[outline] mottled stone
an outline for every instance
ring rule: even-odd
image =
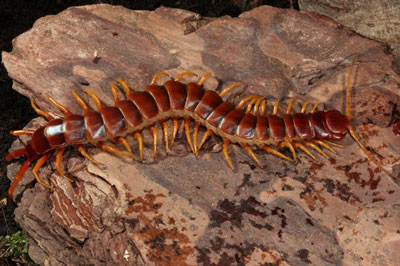
[[[68,176],[74,179],[72,183],[61,177],[54,169],[54,156],[40,170],[41,176],[55,187],[52,191],[35,183],[32,175],[28,172],[15,193],[19,204],[15,216],[30,238],[30,255],[39,264],[50,265],[245,265],[396,265],[398,258],[400,216],[399,212],[400,192],[398,183],[371,164],[349,135],[341,143],[345,148],[334,147],[338,154],[327,152],[330,158],[326,159],[314,152],[319,161],[314,161],[299,150],[296,163],[283,160],[259,150],[255,152],[265,168],[258,168],[247,153],[237,145],[229,145],[229,152],[235,167],[234,172],[226,165],[221,150],[221,140],[215,136],[207,142],[197,158],[191,154],[180,129],[177,140],[168,155],[159,144],[157,158],[152,158],[151,134],[144,130],[144,163],[138,163],[137,143],[129,137],[136,159],[126,159],[87,147],[89,153],[105,166],[99,167],[86,160],[73,148],[66,151],[62,165]],[[81,113],[81,108],[71,96],[71,88],[94,106],[82,89],[91,88],[105,104],[113,105],[109,82],[122,77],[133,89],[142,90],[156,72],[165,71],[173,77],[184,71],[193,71],[200,75],[210,71],[213,76],[204,82],[207,89],[219,90],[235,82],[243,81],[246,85],[233,88],[224,99],[236,103],[246,96],[256,94],[271,99],[297,98],[293,108],[298,112],[303,101],[322,102],[325,108],[344,111],[345,75],[352,58],[358,54],[352,77],[351,123],[385,169],[393,171],[400,160],[399,119],[399,96],[400,78],[391,67],[392,56],[387,52],[384,44],[360,36],[329,19],[311,13],[280,9],[264,6],[242,14],[237,18],[224,17],[215,19],[203,18],[194,13],[178,9],[160,8],[155,11],[134,11],[106,4],[70,8],[60,14],[39,19],[31,30],[15,38],[13,52],[1,54],[16,91],[35,98],[39,106],[53,114],[59,112],[46,101],[46,91],[74,112]],[[9,166],[8,177],[13,179],[18,168],[15,162]],[[197,81],[196,77],[186,76],[183,81]],[[38,128],[37,120],[28,127]],[[290,151],[280,149],[289,157]],[[158,82],[167,80],[163,75]]]

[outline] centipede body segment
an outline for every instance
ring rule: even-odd
[[[63,152],[68,146],[74,146],[85,158],[98,165],[102,165],[86,152],[84,146],[90,144],[112,153],[133,159],[133,152],[125,138],[131,136],[138,141],[139,159],[143,161],[143,139],[141,132],[145,129],[149,129],[153,137],[153,155],[156,156],[159,137],[155,124],[161,124],[166,152],[173,146],[178,130],[179,120],[183,120],[186,139],[192,152],[196,155],[206,141],[208,137],[214,134],[222,138],[224,156],[230,168],[234,169],[228,150],[229,143],[238,143],[260,167],[264,167],[254,153],[252,148],[258,148],[288,161],[296,161],[296,149],[301,150],[313,159],[317,159],[309,149],[313,149],[324,157],[328,157],[323,148],[335,153],[331,146],[341,146],[335,142],[344,138],[348,132],[372,162],[390,176],[396,178],[379,163],[363,145],[350,123],[350,94],[353,60],[347,73],[346,90],[346,116],[337,110],[319,111],[317,102],[311,111],[307,113],[308,102],[304,103],[300,112],[292,113],[293,100],[289,102],[286,112],[282,115],[278,115],[279,101],[275,102],[272,112],[267,113],[267,101],[262,96],[250,96],[242,99],[238,105],[224,101],[222,97],[241,82],[236,83],[224,89],[221,93],[203,88],[203,84],[210,73],[205,74],[197,83],[191,82],[186,84],[179,81],[186,75],[197,75],[191,72],[184,72],[160,86],[156,84],[159,76],[168,74],[164,72],[156,73],[151,83],[142,91],[132,91],[126,82],[120,79],[116,80],[125,93],[125,99],[119,99],[115,83],[111,83],[111,90],[114,100],[114,106],[104,106],[96,94],[89,90],[84,90],[96,104],[96,110],[91,109],[76,91],[71,92],[83,110],[83,115],[75,114],[47,94],[48,100],[64,114],[63,119],[55,118],[35,105],[33,99],[31,101],[33,109],[48,120],[47,124],[35,130],[30,129],[11,131],[12,135],[30,135],[31,139],[24,148],[12,152],[5,158],[9,161],[16,157],[25,156],[26,160],[18,172],[8,191],[11,200],[14,190],[31,164],[36,163],[31,170],[38,183],[49,188],[53,187],[41,180],[38,170],[46,162],[53,151],[57,151],[56,160],[56,170],[62,176],[71,181],[65,174],[61,167]],[[199,143],[198,135],[200,126],[207,128]],[[288,149],[293,156],[288,157],[275,147]],[[123,151],[107,143],[111,141],[124,147]],[[170,135],[167,120],[172,120],[172,138]],[[195,121],[192,135],[190,128],[190,120]]]

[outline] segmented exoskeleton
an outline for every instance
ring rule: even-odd
[[[251,147],[258,147],[283,159],[290,161],[296,160],[296,148],[303,151],[316,161],[316,157],[307,149],[312,148],[324,157],[328,157],[319,146],[335,152],[330,145],[342,146],[333,142],[340,140],[348,133],[350,134],[369,159],[387,174],[393,177],[371,154],[360,141],[350,122],[350,87],[354,58],[347,73],[346,90],[346,116],[337,110],[317,111],[318,103],[314,105],[310,113],[306,111],[308,102],[304,103],[300,112],[291,114],[293,101],[289,102],[286,113],[278,116],[279,101],[275,101],[273,112],[266,114],[266,101],[264,97],[250,96],[244,99],[236,106],[229,102],[225,102],[222,98],[230,89],[243,83],[234,83],[219,93],[212,90],[205,90],[202,85],[210,73],[205,74],[197,83],[192,82],[185,84],[179,81],[186,75],[197,75],[191,72],[185,72],[178,75],[175,80],[168,80],[161,86],[155,84],[160,75],[169,75],[164,72],[155,74],[151,83],[142,91],[132,91],[124,80],[116,79],[127,95],[125,100],[119,99],[114,82],[111,86],[115,106],[104,106],[96,95],[90,90],[84,91],[94,99],[98,110],[92,110],[74,90],[73,95],[84,110],[84,115],[74,114],[47,94],[49,101],[64,113],[64,117],[59,119],[39,109],[31,98],[32,109],[49,120],[47,124],[35,130],[28,129],[12,131],[13,135],[30,135],[31,139],[26,147],[12,152],[5,158],[9,161],[16,157],[24,155],[26,159],[11,185],[8,192],[11,200],[15,188],[30,165],[37,161],[31,172],[42,186],[52,188],[49,184],[44,183],[38,175],[38,170],[46,162],[52,150],[57,150],[55,166],[59,174],[69,180],[61,168],[61,162],[64,149],[69,146],[77,147],[80,153],[95,164],[102,165],[85,152],[84,145],[91,144],[104,150],[128,157],[133,158],[132,150],[124,137],[131,135],[138,141],[139,156],[142,161],[143,141],[141,130],[148,128],[153,134],[153,154],[156,155],[158,136],[155,124],[160,123],[163,130],[166,151],[173,145],[178,129],[178,120],[183,118],[186,138],[192,152],[196,155],[209,136],[215,134],[223,139],[223,154],[229,166],[234,168],[228,154],[228,144],[237,143],[244,148],[261,168],[262,165],[256,157]],[[278,151],[272,147],[287,147],[293,153],[291,158]],[[127,151],[122,151],[105,143],[110,140],[123,145]],[[199,126],[203,126],[207,129],[198,145]],[[167,120],[171,119],[173,127],[171,142],[169,144],[169,132]],[[193,136],[190,135],[190,120],[194,120]]]

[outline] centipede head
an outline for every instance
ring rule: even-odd
[[[344,138],[347,133],[347,129],[349,124],[349,121],[347,117],[338,111],[336,110],[331,110],[327,112],[325,119],[326,124],[328,128],[332,133],[332,139],[330,140],[338,141]]]

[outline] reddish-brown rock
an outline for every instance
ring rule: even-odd
[[[230,153],[236,170],[232,172],[223,159],[218,138],[211,139],[196,159],[189,151],[184,138],[179,138],[171,153],[166,155],[161,145],[156,159],[152,160],[150,135],[145,132],[145,163],[120,158],[91,148],[90,153],[106,167],[100,168],[85,160],[72,148],[65,156],[63,165],[75,182],[69,183],[54,171],[54,158],[40,170],[41,176],[53,184],[56,189],[50,190],[34,183],[32,175],[27,173],[16,192],[19,203],[15,217],[30,237],[30,255],[38,263],[46,265],[259,265],[267,263],[279,265],[395,265],[399,260],[400,191],[397,183],[370,163],[354,141],[348,135],[342,142],[344,148],[335,148],[338,154],[330,154],[330,160],[319,157],[317,163],[299,151],[297,163],[288,162],[261,151],[255,152],[265,166],[261,170],[242,149],[235,145],[230,145]],[[84,97],[83,88],[92,88],[105,104],[113,104],[109,83],[119,77],[124,79],[134,88],[139,90],[149,83],[154,73],[165,71],[174,77],[181,72],[191,70],[201,75],[209,71],[214,75],[204,83],[206,88],[219,90],[234,82],[243,81],[246,85],[232,90],[225,99],[236,102],[247,95],[258,94],[270,98],[294,97],[302,101],[322,101],[326,107],[344,111],[344,77],[352,57],[357,54],[352,95],[352,122],[364,143],[378,153],[376,157],[390,172],[400,159],[400,141],[397,130],[400,78],[391,68],[391,57],[381,43],[364,38],[330,20],[311,13],[280,9],[264,6],[245,13],[236,18],[205,19],[191,12],[176,9],[160,8],[155,11],[134,11],[107,5],[95,5],[69,9],[55,16],[46,17],[36,22],[33,28],[15,39],[13,52],[3,54],[3,62],[14,81],[14,88],[22,94],[35,98],[42,109],[60,113],[45,100],[45,91],[75,112],[82,111],[71,95],[72,88]],[[9,166],[9,178],[13,178],[19,166],[15,162]],[[37,127],[43,120],[34,120],[30,127]],[[129,140],[136,152],[136,142]]]

